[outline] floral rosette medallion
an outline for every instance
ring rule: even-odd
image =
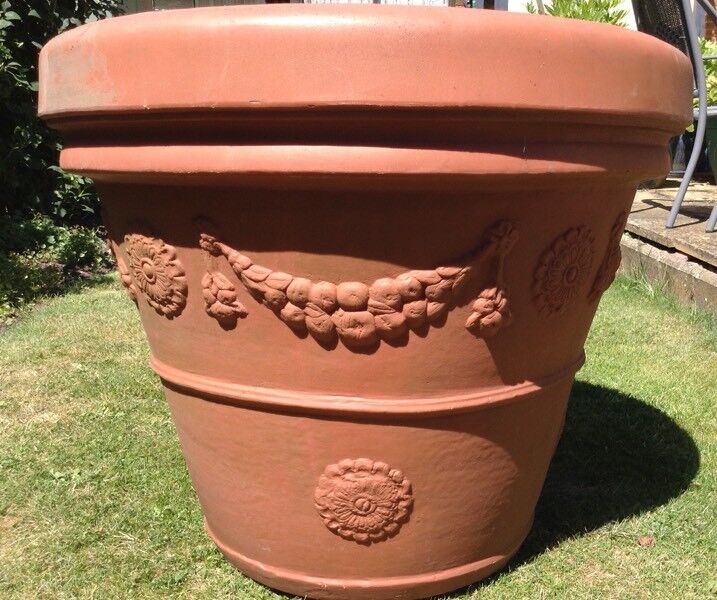
[[[536,270],[534,280],[534,299],[540,313],[546,316],[563,313],[571,302],[576,298],[592,266],[594,250],[594,237],[592,231],[587,227],[582,226],[571,229],[555,240],[549,249],[544,253]]]
[[[188,289],[184,269],[177,258],[176,249],[162,240],[145,236],[140,234],[129,234],[125,236],[125,247],[129,260],[129,271],[137,289],[142,293],[147,301],[158,313],[170,318],[177,316],[182,312],[186,303]]]
[[[115,242],[111,242],[111,249],[116,262],[118,272],[120,281],[127,291],[129,296],[133,302],[137,303],[137,290],[128,267],[120,251],[118,246]]]
[[[386,463],[365,459],[347,460],[328,466],[320,478],[315,493],[315,505],[328,529],[345,539],[367,544],[384,540],[398,532],[402,525],[408,518],[413,502],[410,483],[399,470],[390,468]]]

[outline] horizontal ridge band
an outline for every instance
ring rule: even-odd
[[[476,392],[417,398],[379,398],[336,395],[260,387],[224,381],[216,378],[193,373],[169,365],[151,355],[150,366],[167,386],[225,403],[275,410],[279,409],[294,412],[311,412],[349,414],[361,414],[378,416],[399,415],[410,416],[433,415],[443,413],[467,412],[514,401],[571,378],[585,361],[584,351],[575,361],[559,371],[537,379]]]

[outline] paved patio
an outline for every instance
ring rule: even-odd
[[[680,180],[668,180],[662,188],[638,190],[628,221],[622,243],[623,251],[623,270],[631,272],[640,271],[651,281],[664,284],[682,301],[689,302],[717,314],[717,232],[706,233],[704,227],[713,205],[717,200],[717,186],[699,182],[691,184],[674,228],[666,229],[664,224]]]

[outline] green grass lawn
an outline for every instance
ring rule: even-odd
[[[49,301],[0,333],[0,599],[71,598],[225,598],[274,599],[285,598],[248,580],[233,570],[203,533],[200,509],[193,493],[159,383],[147,366],[148,349],[133,305],[116,283],[108,283]],[[677,308],[662,295],[633,280],[619,279],[603,300],[586,348],[588,360],[574,387],[565,430],[537,511],[536,525],[522,550],[508,568],[484,583],[449,596],[456,599],[622,598],[677,599],[717,597],[717,330],[714,320]]]

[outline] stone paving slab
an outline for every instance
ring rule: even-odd
[[[692,183],[674,228],[666,230],[665,222],[680,181],[669,180],[664,187],[638,191],[630,213],[621,244],[622,254],[621,272],[641,274],[656,284],[664,284],[680,301],[700,307],[717,315],[717,232],[707,233],[703,228],[717,198],[717,186],[703,183]]]
[[[638,191],[627,223],[626,230],[637,237],[651,241],[664,248],[677,250],[692,259],[717,268],[717,231],[710,233],[705,232],[704,227],[711,210],[717,200],[717,186],[700,183],[691,184],[674,228],[666,229],[665,224],[679,181],[669,180],[666,187]]]
[[[689,260],[687,256],[679,252],[661,249],[651,243],[626,233],[621,240],[622,261],[620,268],[621,272],[645,277],[654,284],[663,285],[681,302],[693,305],[717,315],[717,272]]]

